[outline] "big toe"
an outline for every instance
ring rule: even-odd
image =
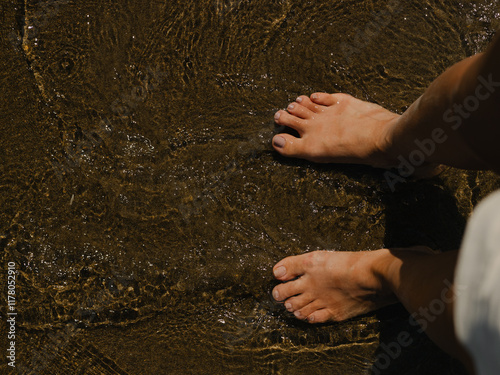
[[[282,155],[288,157],[302,157],[302,144],[303,140],[301,138],[297,138],[291,135],[287,134],[279,134],[273,137],[272,142],[274,149]]]
[[[291,280],[299,276],[302,276],[305,272],[305,268],[303,262],[301,262],[301,255],[297,256],[293,256],[285,258],[276,264],[273,269],[274,276],[278,279],[282,281],[286,281]]]

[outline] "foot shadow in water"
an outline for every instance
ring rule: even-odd
[[[384,197],[386,208],[386,223],[385,246],[390,248],[405,247],[424,245],[436,250],[447,251],[459,249],[466,224],[466,218],[461,215],[458,209],[456,201],[451,192],[439,184],[439,178],[428,181],[402,185],[395,192]],[[429,375],[433,374],[440,375],[450,374],[463,375],[467,374],[463,366],[440,349],[433,343],[410,316],[401,304],[397,304],[383,309],[377,312],[377,316],[380,320],[380,344],[375,354],[375,361],[368,372],[373,375]]]
[[[466,226],[466,218],[460,214],[455,198],[446,188],[434,182],[440,181],[434,178],[434,180],[402,185],[393,194],[389,194],[384,197],[386,212],[386,230],[384,243],[385,247],[405,247],[423,245],[436,250],[448,251],[458,249]]]

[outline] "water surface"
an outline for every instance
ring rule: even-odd
[[[458,249],[467,216],[480,199],[499,186],[499,179],[490,173],[448,170],[436,179],[402,184],[392,194],[381,171],[357,166],[315,164],[282,158],[271,149],[270,140],[277,130],[272,115],[302,93],[343,91],[401,113],[451,64],[484,49],[500,22],[499,1],[342,1],[226,0],[90,1],[5,1],[2,8],[1,48],[0,235],[3,268],[12,260],[18,267],[18,357],[20,373],[65,374],[371,374],[464,374],[460,367],[409,324],[407,315],[400,306],[342,323],[313,327],[297,321],[271,300],[272,266],[283,257],[317,249],[361,250],[421,244],[444,250]],[[381,343],[390,343],[405,329],[414,342],[386,367],[376,360],[383,351]]]

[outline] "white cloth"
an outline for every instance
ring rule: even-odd
[[[454,312],[456,329],[458,338],[473,357],[478,375],[500,375],[500,191],[494,193],[478,205],[468,223],[464,239],[460,251],[455,279],[457,297]]]

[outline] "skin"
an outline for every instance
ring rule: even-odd
[[[399,157],[409,158],[416,148],[415,140],[431,139],[436,129],[441,129],[447,141],[436,143],[436,150],[425,157],[420,169],[426,169],[429,174],[437,173],[442,164],[460,168],[500,170],[500,150],[498,143],[500,130],[500,37],[496,37],[487,51],[455,64],[435,80],[421,97],[402,115],[395,114],[375,104],[364,102],[345,94],[315,93],[309,97],[301,96],[284,111],[276,112],[275,119],[277,124],[295,129],[300,135],[278,134],[273,139],[273,148],[282,155],[322,163],[357,163],[380,167],[397,167]],[[383,249],[366,252],[347,252],[319,251],[286,258],[277,263],[273,269],[275,277],[282,282],[273,289],[273,296],[298,318],[313,323],[345,320],[374,310],[399,300],[409,311],[424,321],[423,327],[430,338],[446,351],[463,361],[472,374],[475,367],[469,355],[456,338],[453,320],[453,302],[457,294],[457,286],[449,287],[454,275],[458,252],[434,253],[425,248],[407,249]],[[429,309],[435,300],[446,301],[444,311],[439,314],[430,314]],[[452,122],[446,113],[456,115]],[[480,98],[476,109],[474,98]]]

